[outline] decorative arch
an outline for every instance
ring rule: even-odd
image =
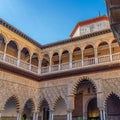
[[[113,93],[109,95],[106,100],[105,111],[106,111],[107,119],[112,119],[115,120],[113,119],[119,120],[120,118],[120,97],[118,96],[116,96],[118,95]]]
[[[25,109],[26,104],[29,103],[31,104],[32,110],[33,112],[35,109],[35,103],[33,99],[31,98],[27,99],[24,103],[24,105],[23,109]]]
[[[80,78],[73,84],[72,89],[72,94],[76,94],[77,90],[77,86],[79,85],[81,81],[86,80],[90,81],[93,85],[95,88],[97,93],[97,86],[93,80],[86,76],[84,76]]]
[[[4,108],[5,106],[10,99],[11,101],[11,99],[15,101],[17,111],[21,110],[20,109],[20,102],[17,96],[15,95],[11,96],[6,100],[6,102],[4,104]]]
[[[113,95],[114,95],[118,98],[120,99],[119,95],[116,93],[112,92],[110,93],[106,96],[106,97],[104,101],[104,108],[107,104],[107,102],[108,98],[109,98]]]
[[[58,100],[63,100],[66,106],[66,110],[67,109],[67,105],[66,100],[62,97],[60,96],[56,98],[53,104],[53,109],[54,111],[56,107],[58,102],[60,101]]]
[[[42,98],[39,103],[37,109],[39,111],[40,111],[42,103],[45,101],[47,102],[49,109],[50,107],[50,105],[48,100],[44,98]]]

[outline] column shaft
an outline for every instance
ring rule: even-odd
[[[69,58],[69,67],[71,70],[72,66],[72,53],[70,53]]]

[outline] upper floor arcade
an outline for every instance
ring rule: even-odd
[[[35,51],[31,47],[27,47],[22,43],[18,43],[18,41],[14,39],[9,39],[1,33],[0,36],[0,62],[2,62],[11,66],[17,67],[19,69],[32,73],[36,75],[44,75],[54,73],[60,73],[64,71],[77,70],[77,69],[88,68],[92,68],[93,66],[97,66],[109,64],[114,64],[119,62],[120,58],[120,50],[119,46],[117,42],[113,36],[111,31],[109,30],[105,30],[108,32],[102,31],[104,32],[99,35],[95,35],[91,34],[91,37],[84,39],[79,40],[79,36],[76,41],[72,41],[71,38],[66,44],[62,43],[59,45],[53,45],[51,48],[50,45],[43,49],[38,51],[39,50]]]

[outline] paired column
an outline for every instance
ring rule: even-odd
[[[72,111],[68,111],[67,114],[67,120],[72,120]]]
[[[21,112],[18,112],[17,115],[17,120],[21,120]]]
[[[38,120],[38,112],[33,112],[33,120]]]
[[[105,112],[102,108],[100,111],[100,120],[106,120],[105,113]]]
[[[54,120],[54,116],[53,111],[49,111],[49,120]]]

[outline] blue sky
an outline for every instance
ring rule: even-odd
[[[42,44],[45,44],[61,40],[67,39],[75,26],[79,21],[81,21],[92,18],[97,17],[100,10],[101,15],[107,14],[106,12],[106,8],[104,0],[1,0],[0,3],[0,17],[20,30],[37,41]]]

